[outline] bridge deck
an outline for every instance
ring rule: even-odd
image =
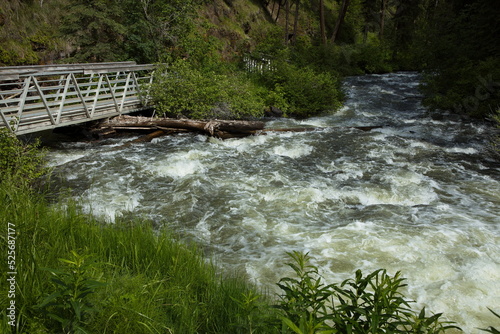
[[[18,135],[24,134],[106,118],[141,110],[148,108],[149,99],[147,85],[152,82],[154,64],[138,65],[133,62],[120,62],[118,63],[105,63],[1,67],[0,72],[0,127],[5,127]]]

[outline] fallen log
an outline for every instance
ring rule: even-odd
[[[242,121],[236,120],[232,121],[222,120],[209,120],[209,121],[185,119],[176,119],[160,118],[154,119],[146,117],[120,116],[103,123],[101,126],[116,130],[122,128],[142,128],[149,127],[152,129],[157,128],[184,129],[203,133],[211,136],[223,138],[247,136],[254,134],[256,131],[264,129],[265,123],[260,121]]]
[[[289,128],[265,129],[265,122],[259,121],[223,120],[202,120],[180,119],[158,118],[153,118],[138,116],[129,116],[125,115],[114,118],[102,123],[100,127],[115,130],[144,130],[148,129],[153,130],[163,130],[164,134],[168,134],[192,131],[223,139],[244,137],[252,135],[257,135],[275,132],[299,132],[316,131],[324,128],[312,127]],[[344,128],[351,128],[363,131],[368,131],[378,128],[382,126],[349,126]]]

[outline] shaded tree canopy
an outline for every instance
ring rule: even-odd
[[[427,73],[424,88],[427,106],[437,109],[445,109],[478,117],[490,117],[498,108],[498,95],[500,42],[498,44],[500,8],[496,0],[292,0],[188,0],[61,0],[33,1],[9,0],[0,2],[0,65],[13,65],[61,62],[88,62],[134,60],[141,63],[187,59],[198,66],[211,66],[213,70],[219,68],[218,61],[239,62],[244,54],[265,55],[277,58],[286,57],[296,65],[312,67],[318,71],[338,73],[343,75],[384,72],[398,70],[423,70]],[[479,87],[483,87],[483,94],[475,95]]]

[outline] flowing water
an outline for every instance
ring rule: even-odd
[[[149,218],[176,231],[186,239],[195,240],[223,267],[242,271],[253,281],[272,291],[280,278],[290,274],[285,253],[293,250],[309,252],[328,284],[350,278],[358,267],[366,274],[379,268],[385,268],[392,274],[400,270],[409,283],[405,294],[416,301],[415,307],[424,307],[433,312],[444,312],[446,318],[457,322],[468,333],[478,333],[477,327],[499,324],[485,307],[500,311],[500,167],[485,154],[484,137],[488,127],[447,120],[433,120],[421,105],[418,90],[418,75],[413,72],[348,78],[344,83],[348,98],[344,108],[334,115],[298,121],[278,120],[268,123],[267,127],[317,127],[313,132],[283,132],[224,141],[193,134],[165,137],[146,143],[115,149],[125,141],[117,138],[110,146],[91,143],[66,143],[51,152],[50,159],[61,179],[61,186],[71,188],[73,196],[81,200],[86,208],[112,222],[118,216]],[[382,125],[377,129],[364,133],[352,126]]]

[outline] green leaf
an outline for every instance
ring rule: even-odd
[[[48,296],[39,304],[33,307],[38,308],[42,308],[46,306],[61,296],[62,296],[61,292],[59,291],[57,291]]]
[[[286,326],[294,331],[295,333],[300,334],[305,334],[289,319],[284,317],[280,317],[280,318],[285,325],[286,323]]]
[[[59,258],[58,260],[61,262],[73,265],[75,265],[76,267],[77,263],[77,262],[65,259]]]

